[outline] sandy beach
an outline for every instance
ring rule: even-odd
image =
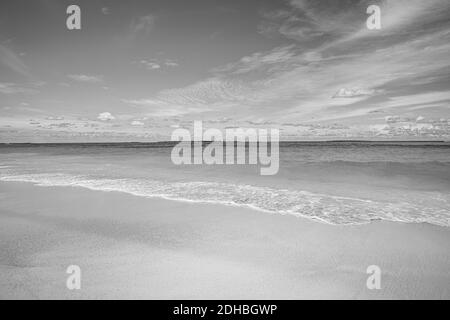
[[[0,300],[74,300],[133,299],[182,300],[238,300],[391,300],[450,300],[450,1],[273,0],[269,1],[152,1],[138,0],[56,1],[1,0],[0,13]],[[214,315],[198,306],[174,309],[172,315]],[[268,313],[244,308],[222,309],[225,315]]]
[[[265,213],[243,208],[138,197],[123,193],[94,191],[76,187],[40,187],[27,183],[1,182],[0,190],[0,299],[98,299],[102,298],[173,299],[429,299],[450,299],[450,255],[448,248],[450,233],[448,228],[425,224],[413,224],[379,221],[364,225],[348,226],[335,226],[292,216]],[[66,285],[66,267],[77,264],[82,269],[82,286],[80,290],[67,290]],[[380,290],[368,290],[366,268],[371,265],[380,266],[382,273]]]

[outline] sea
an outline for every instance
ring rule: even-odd
[[[260,175],[260,165],[243,164],[225,165],[189,164],[175,165],[171,159],[173,142],[136,143],[0,144],[0,182],[12,182],[25,182],[44,187],[62,187],[85,188],[99,191],[128,193],[139,197],[160,198],[176,201],[207,203],[251,208],[266,213],[298,216],[333,225],[344,225],[364,224],[376,220],[384,220],[405,223],[427,223],[446,227],[450,227],[450,142],[381,142],[355,141],[299,142],[280,142],[279,149],[279,170],[277,174],[268,176]]]

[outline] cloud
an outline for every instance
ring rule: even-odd
[[[67,76],[67,77],[75,81],[89,83],[102,83],[103,81],[103,76],[88,75],[80,74],[71,74]]]
[[[152,61],[142,60],[141,59],[140,63],[145,66],[147,70],[153,70],[160,69],[161,67],[161,65],[157,63]]]
[[[431,0],[427,1],[415,0],[386,0],[380,3],[382,15],[382,29],[389,32],[395,32],[400,28],[404,28],[413,25],[420,26],[425,24],[432,20],[438,19],[446,16],[446,10],[448,10],[450,5],[447,0]]]
[[[338,90],[338,92],[332,97],[335,98],[351,98],[365,96],[370,96],[374,94],[376,90],[371,89],[351,88],[353,89],[342,88]]]
[[[202,112],[207,110],[207,107],[199,104],[185,104],[173,103],[159,99],[123,99],[122,102],[130,106],[142,108],[147,111],[149,116],[156,117],[171,117],[193,113],[197,113]]]
[[[177,73],[179,64],[176,59],[168,59],[154,48],[154,56],[142,56],[133,62],[135,67],[160,75],[157,85],[150,83],[144,94],[138,93],[143,86],[129,86],[111,85],[111,90],[126,98],[122,102],[138,110],[138,114],[123,115],[118,118],[129,122],[114,121],[131,130],[131,126],[150,123],[162,131],[174,122],[183,126],[185,121],[195,117],[220,123],[220,119],[234,119],[223,123],[230,126],[244,123],[255,125],[281,125],[290,132],[321,136],[331,134],[346,136],[373,131],[388,135],[407,134],[445,134],[447,123],[438,131],[431,119],[447,119],[450,102],[448,83],[450,41],[450,24],[444,19],[450,5],[448,0],[421,1],[417,0],[349,0],[343,1],[286,0],[278,2],[276,10],[262,13],[262,22],[257,29],[266,36],[283,38],[266,41],[263,45],[273,45],[266,50],[249,51],[228,63],[208,70],[198,69],[195,63],[187,66],[174,86],[170,87],[170,72]],[[130,44],[140,36],[153,32],[155,16],[144,11],[143,16],[135,18],[131,23],[124,43]],[[366,9],[369,4],[379,4],[382,8],[382,31],[370,31],[365,27]],[[103,81],[103,77],[79,74],[71,76],[73,81],[96,83]],[[40,89],[35,86],[23,86],[8,84],[0,88],[0,92],[14,93],[24,89]],[[221,62],[234,56],[224,52]],[[97,123],[102,127],[112,128],[112,123]],[[138,119],[138,115],[147,116],[152,120],[145,121]],[[179,49],[180,58],[186,47],[180,43]],[[6,101],[17,112],[17,103]],[[103,121],[111,120],[112,115],[108,112]],[[26,61],[31,61],[34,55],[30,52]],[[170,118],[167,122],[154,116]],[[150,94],[153,88],[163,88]],[[72,87],[77,83],[67,80]],[[32,101],[34,107],[39,101]]]
[[[44,118],[47,120],[64,120],[64,117],[60,116],[49,116]]]
[[[291,61],[296,57],[296,51],[294,45],[289,45],[287,46],[277,47],[267,52],[258,52],[251,55],[241,58],[238,62],[230,63],[224,66],[215,68],[211,71],[215,72],[227,72],[235,74],[241,74],[256,70],[264,67],[265,68],[272,66],[277,65]]]
[[[436,92],[422,93],[427,96],[416,97],[417,91],[425,88],[406,86],[414,79],[419,79],[424,76],[437,82],[447,78],[435,76],[449,68],[448,55],[450,35],[448,26],[424,31],[412,39],[401,36],[388,42],[377,42],[375,48],[363,42],[364,46],[356,44],[348,47],[317,47],[313,44],[302,46],[293,45],[275,48],[266,52],[258,52],[245,57],[234,63],[213,69],[214,77],[187,87],[159,93],[165,100],[178,101],[208,102],[209,107],[224,110],[223,106],[232,106],[242,116],[246,112],[273,118],[324,121],[366,115],[375,109],[397,107],[406,107],[414,105],[415,98],[420,98],[416,101],[438,102],[447,96]],[[401,99],[391,98],[397,96],[405,96]]]
[[[419,122],[424,120],[425,118],[423,116],[419,116],[416,118],[416,122]]]
[[[364,1],[345,1],[347,2],[327,0],[322,1],[306,0],[292,0],[288,2],[290,7],[262,13],[264,20],[258,27],[260,33],[270,36],[280,35],[287,38],[302,42],[320,38],[329,40],[330,36],[336,36],[345,34],[356,29],[361,25],[365,15]],[[362,13],[358,15],[358,11]]]
[[[395,116],[386,116],[385,118],[385,122],[388,123],[395,123],[402,122],[401,117],[397,115],[393,115]]]
[[[100,113],[97,118],[98,119],[102,121],[108,121],[113,120],[116,118],[109,112],[102,112],[104,113]]]
[[[144,123],[140,121],[135,120],[131,122],[131,125],[134,126],[143,126],[144,124]]]
[[[63,123],[52,123],[47,126],[50,128],[66,128],[75,127],[76,125],[75,123],[65,122]]]
[[[143,33],[146,34],[150,33],[153,28],[156,19],[154,15],[150,14],[149,15],[143,16],[133,19],[133,20],[130,27],[131,28],[131,32],[135,34],[139,33]]]
[[[32,76],[28,68],[20,58],[19,55],[15,54],[12,50],[1,44],[0,45],[0,64],[4,65],[13,71],[28,78],[32,78]]]
[[[178,67],[179,65],[179,63],[173,60],[166,60],[164,63],[165,66],[170,67]]]
[[[155,70],[160,69],[164,66],[165,67],[178,67],[179,65],[176,61],[167,59],[163,61],[158,61],[157,59],[145,60],[147,59],[143,59],[138,62],[142,65],[148,70]]]
[[[416,0],[355,0],[345,1],[325,0],[321,1],[309,0],[289,0],[290,8],[280,9],[261,13],[264,19],[258,28],[260,33],[270,36],[280,35],[287,38],[301,42],[317,41],[326,42],[327,46],[368,37],[368,38],[379,37],[397,33],[403,28],[415,29],[420,28],[432,20],[443,18],[448,14],[449,4],[447,0],[432,0],[428,1]],[[382,17],[382,29],[376,33],[367,29],[365,23],[368,16],[366,12],[367,6],[376,4],[380,6]]]
[[[205,110],[215,106],[219,107],[231,103],[237,103],[251,98],[251,94],[241,80],[230,80],[217,77],[211,77],[188,86],[180,88],[161,90],[156,97],[157,101],[162,101],[169,105],[174,105],[185,106],[204,109]]]
[[[39,91],[33,88],[25,87],[17,84],[11,83],[0,83],[0,93],[7,94],[29,94],[38,93]]]
[[[110,9],[108,7],[105,7],[101,8],[101,10],[102,14],[107,15],[111,14],[110,13]]]
[[[417,106],[421,108],[441,106],[447,108],[450,103],[450,91],[432,91],[434,92],[418,93],[412,93],[408,95],[405,95],[390,97],[388,101],[385,102],[384,106],[391,108],[397,108],[413,106]]]

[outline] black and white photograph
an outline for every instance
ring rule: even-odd
[[[193,316],[251,314],[275,315],[280,309],[275,300],[450,300],[450,0],[4,0],[0,0],[0,300],[149,300],[192,301],[167,310],[171,314]],[[202,300],[243,301],[242,305],[202,308]],[[261,301],[249,306],[247,300]]]

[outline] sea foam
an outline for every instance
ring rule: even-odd
[[[158,197],[171,200],[218,204],[247,207],[260,211],[298,216],[336,225],[364,224],[374,220],[383,220],[414,223],[426,222],[432,224],[443,226],[450,226],[450,213],[448,196],[440,194],[434,196],[441,206],[430,207],[410,202],[385,202],[363,199],[322,194],[299,190],[279,189],[267,187],[203,181],[187,182],[172,182],[142,179],[112,179],[80,175],[60,174],[25,174],[1,173],[0,181],[30,182],[40,186],[62,186],[81,187],[99,191],[122,192],[142,197]]]

